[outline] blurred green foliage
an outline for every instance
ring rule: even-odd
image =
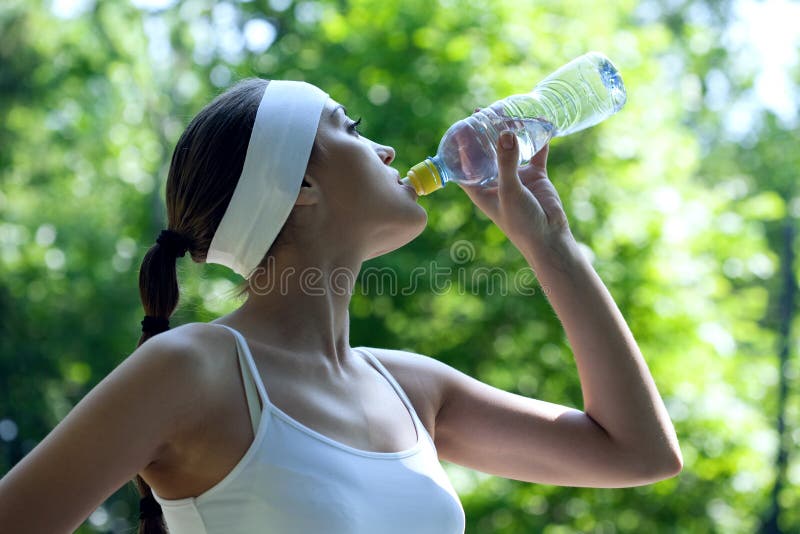
[[[645,487],[612,490],[537,485],[491,476],[444,462],[465,507],[468,533],[753,532],[766,512],[775,476],[777,385],[781,376],[793,385],[799,376],[796,357],[779,367],[782,228],[800,216],[794,181],[800,163],[797,128],[758,108],[750,129],[729,135],[730,108],[751,92],[759,65],[741,61],[743,52],[725,38],[734,11],[727,1],[538,2],[443,0],[314,0],[139,2],[76,0],[51,2],[5,0],[0,7],[0,384],[0,473],[4,473],[39,442],[95,384],[133,351],[139,334],[138,265],[164,223],[164,182],[172,148],[187,121],[218,92],[243,76],[305,80],[324,88],[355,117],[362,115],[364,135],[396,148],[395,167],[402,172],[434,151],[450,123],[508,94],[524,92],[558,66],[590,49],[605,51],[622,72],[630,98],[622,112],[597,127],[553,142],[548,169],[569,214],[573,232],[628,320],[677,428],[686,463],[680,476]],[[582,409],[580,382],[562,326],[543,295],[495,294],[460,285],[454,274],[450,291],[428,291],[429,279],[411,294],[379,295],[355,291],[352,308],[352,344],[403,348],[432,356],[499,388]],[[419,200],[429,213],[429,228],[409,246],[365,263],[365,267],[392,268],[408,281],[414,268],[432,261],[454,270],[497,267],[512,273],[527,266],[519,253],[455,185]],[[178,261],[182,300],[172,324],[209,320],[238,306],[226,294],[239,280],[225,267]],[[134,525],[136,493],[126,485],[99,508],[78,532],[122,532]],[[800,464],[790,455],[786,483],[779,496],[781,531],[800,532]],[[800,403],[791,388],[786,411],[790,450],[800,442]],[[469,263],[454,261],[450,246],[467,239],[475,252]]]

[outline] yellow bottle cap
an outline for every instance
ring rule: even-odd
[[[430,158],[426,158],[425,160],[415,165],[408,171],[407,176],[409,182],[420,196],[428,194],[443,187],[443,184],[437,168],[431,161]]]

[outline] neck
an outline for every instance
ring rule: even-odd
[[[296,248],[284,248],[269,257],[266,268],[258,270],[250,279],[250,293],[245,303],[228,316],[231,323],[239,325],[255,338],[276,347],[294,352],[300,357],[317,360],[335,371],[340,371],[348,364],[350,356],[349,335],[349,306],[355,279],[363,262],[354,255],[326,258],[313,251],[301,251]]]

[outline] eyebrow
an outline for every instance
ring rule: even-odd
[[[345,107],[343,105],[339,104],[333,110],[330,115],[332,118],[334,114],[335,114],[337,110],[341,108],[343,111],[345,115],[347,115],[347,111]]]

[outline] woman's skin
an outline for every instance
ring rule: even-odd
[[[400,248],[424,231],[428,215],[416,201],[416,192],[399,184],[399,172],[391,167],[396,152],[390,147],[376,143],[359,134],[342,106],[330,98],[322,112],[316,140],[324,147],[324,154],[316,168],[308,168],[286,232],[285,246],[276,248],[273,262],[250,278],[254,291],[244,304],[232,313],[215,321],[229,325],[256,339],[269,340],[270,345],[289,348],[301,358],[322,362],[332,374],[340,373],[352,357],[349,338],[350,324],[348,309],[354,281],[364,261]]]
[[[301,422],[323,434],[357,448],[379,451],[406,450],[416,439],[409,414],[387,382],[350,348],[348,308],[353,281],[364,261],[407,244],[424,230],[428,217],[412,190],[398,184],[398,173],[390,167],[395,151],[359,135],[336,102],[329,100],[322,114],[317,139],[324,149],[318,165],[309,168],[273,263],[252,279],[254,292],[240,308],[209,323],[184,324],[147,340],[84,397],[50,434],[0,480],[0,526],[14,525],[15,533],[72,532],[108,497],[138,473],[165,499],[197,496],[223,478],[254,442],[232,334],[217,324],[231,325],[245,336],[271,401]],[[574,355],[584,398],[584,411],[507,392],[475,379],[431,357],[401,350],[370,348],[402,386],[435,443],[439,458],[490,474],[535,483],[570,486],[614,488],[648,484],[674,476],[682,470],[682,459],[675,431],[645,361],[614,300],[572,237],[558,194],[546,174],[547,148],[539,152],[527,166],[517,169],[519,148],[512,135],[510,149],[497,142],[499,176],[495,187],[460,186],[471,200],[503,231],[528,262],[563,325]]]

